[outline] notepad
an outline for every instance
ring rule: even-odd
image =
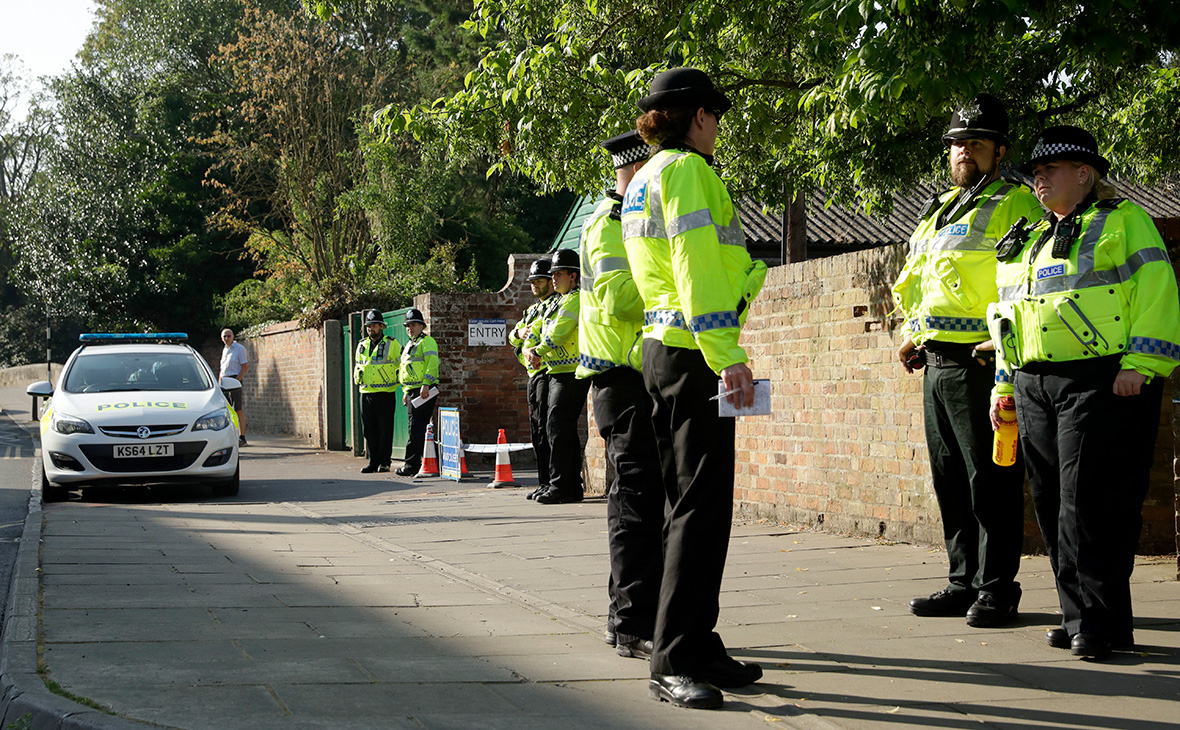
[[[728,397],[723,397],[718,400],[718,416],[725,417],[771,415],[771,391],[769,379],[754,380],[754,399],[753,406],[743,403],[743,408],[739,409],[729,402]],[[723,381],[718,380],[718,395],[727,392]]]

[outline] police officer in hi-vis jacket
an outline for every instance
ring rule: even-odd
[[[896,355],[909,374],[922,366],[924,421],[933,485],[940,509],[949,563],[948,584],[943,590],[910,601],[911,612],[919,616],[965,617],[970,627],[1000,627],[1015,620],[1022,590],[1016,581],[1023,540],[1023,467],[1019,458],[1013,466],[997,466],[992,459],[992,431],[987,409],[996,371],[985,320],[988,304],[997,300],[995,244],[1019,218],[1039,215],[1040,207],[1028,188],[1000,177],[1000,164],[1009,148],[1007,112],[1000,100],[981,93],[955,112],[946,136],[953,187],[927,202],[911,240],[906,262],[893,288],[895,302],[905,321],[905,335]]]
[[[1180,361],[1180,306],[1175,273],[1154,223],[1141,207],[1117,196],[1103,180],[1110,167],[1090,132],[1068,125],[1044,129],[1022,169],[1033,176],[1035,193],[1047,212],[1010,231],[998,251],[999,302],[988,307],[989,324],[1000,364],[994,395],[1014,394],[1020,441],[1029,473],[1033,504],[1054,570],[1063,623],[1047,633],[1048,643],[1085,659],[1102,660],[1115,650],[1134,646],[1130,582],[1160,416],[1163,383]],[[993,405],[993,424],[998,427],[998,415]]]

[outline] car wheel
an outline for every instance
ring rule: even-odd
[[[225,482],[215,483],[212,488],[214,496],[234,496],[239,493],[240,485],[240,463],[230,481]]]
[[[41,475],[41,481],[42,497],[43,503],[59,502],[67,500],[69,496],[69,489],[51,484],[48,480],[42,464]]]

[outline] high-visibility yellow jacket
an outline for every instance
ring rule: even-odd
[[[738,213],[723,183],[698,153],[669,149],[658,152],[629,182],[622,209],[622,233],[633,277],[644,304],[644,336],[674,347],[699,350],[714,372],[749,360],[739,341],[741,327],[748,315],[748,303],[760,290],[767,271],[764,262],[752,260],[747,251]]]
[[[551,294],[545,298],[537,301],[527,307],[518,325],[524,328],[528,334],[523,338],[517,336],[515,326],[509,333],[508,339],[519,361],[525,368],[530,378],[547,371],[543,364],[539,369],[534,369],[529,366],[524,353],[525,348],[536,347],[540,341],[539,328],[534,329],[534,325],[542,321],[558,298],[555,294]]]
[[[424,385],[433,386],[439,383],[439,362],[438,347],[436,341],[428,335],[422,334],[418,338],[409,340],[402,350],[399,373],[404,390],[412,395]]]
[[[931,340],[955,343],[977,343],[987,339],[986,313],[988,305],[996,300],[996,244],[1021,216],[1034,220],[1043,214],[1040,205],[1029,188],[1000,179],[987,185],[967,212],[939,228],[937,222],[943,211],[953,206],[966,191],[956,187],[939,195],[912,235],[906,262],[893,288],[894,302],[906,321],[907,331],[915,345]]]
[[[583,225],[580,245],[581,285],[579,325],[579,358],[576,373],[578,378],[587,378],[616,367],[628,366],[641,371],[643,303],[633,279],[623,243],[620,217],[622,198],[611,190]]]
[[[578,330],[580,295],[579,289],[573,289],[564,295],[560,295],[548,316],[539,325],[539,342],[535,350],[550,374],[574,372],[577,368],[579,335]]]
[[[366,336],[358,345],[355,353],[354,382],[360,386],[360,392],[385,392],[396,391],[399,381],[399,360],[402,350],[400,343],[391,337],[383,336],[375,341]]]
[[[1180,307],[1176,277],[1156,227],[1146,212],[1136,204],[1117,199],[1093,202],[1076,218],[1081,226],[1065,259],[1052,256],[1055,221],[1046,217],[1035,224],[1018,256],[999,264],[997,272],[1000,301],[988,307],[989,328],[997,347],[997,381],[993,395],[1011,394],[1010,372],[1030,362],[1060,362],[1121,354],[1121,366],[1149,376],[1169,376],[1180,359]]]

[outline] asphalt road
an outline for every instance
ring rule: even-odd
[[[32,439],[6,415],[0,415],[0,615],[6,606],[14,562],[28,507],[35,449]]]

